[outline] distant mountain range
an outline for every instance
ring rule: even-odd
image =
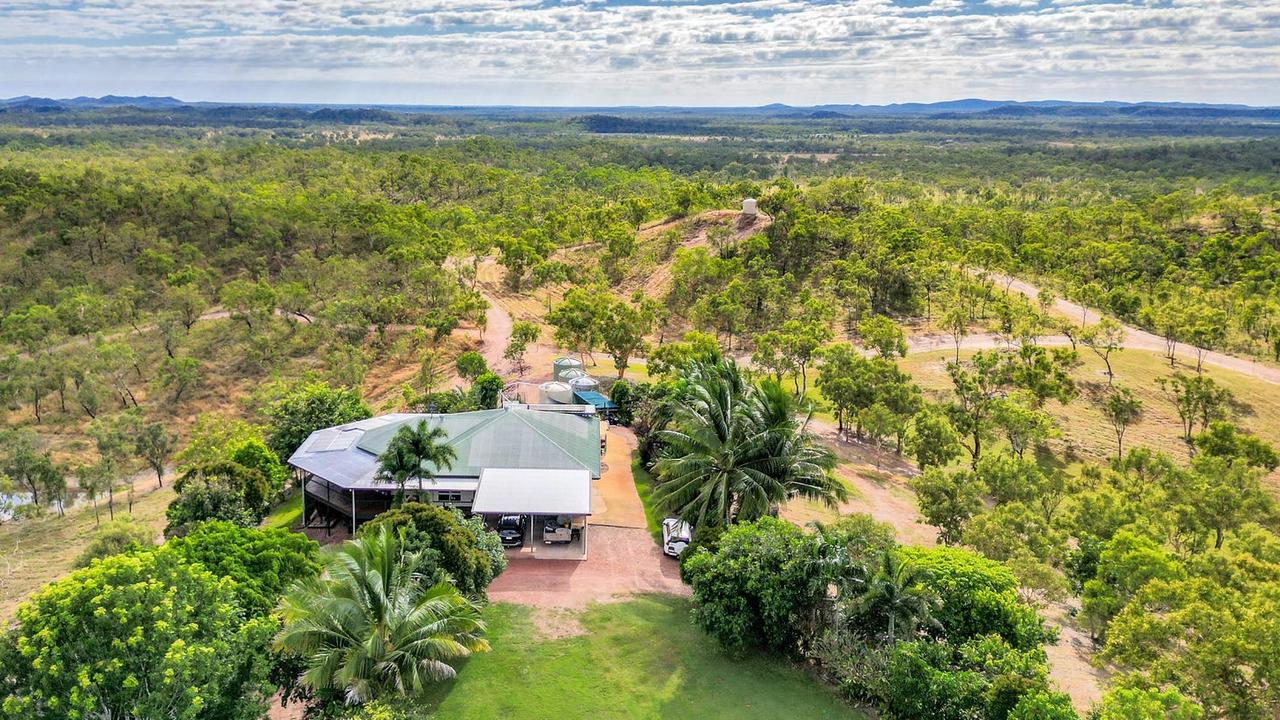
[[[187,102],[171,97],[106,95],[101,97],[81,97],[62,99],[26,96],[0,99],[0,113],[55,113],[82,110],[133,108],[145,110],[206,110],[231,107],[288,109],[331,116],[325,119],[353,119],[378,120],[390,113],[440,113],[485,114],[534,113],[548,115],[575,115],[585,113],[644,115],[744,115],[789,118],[834,119],[843,117],[904,116],[962,117],[966,116],[1023,117],[1031,116],[1098,117],[1114,115],[1280,119],[1280,108],[1229,104],[1166,102],[1081,102],[1052,100],[1030,101],[1004,101],[973,98],[929,103],[900,103],[880,105],[846,104],[827,104],[812,106],[796,106],[778,103],[749,107],[610,106],[552,107],[524,106],[471,106],[322,103],[249,103]]]

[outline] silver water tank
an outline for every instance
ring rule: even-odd
[[[551,381],[542,384],[538,387],[542,398],[542,402],[550,404],[572,404],[574,400],[573,390],[568,383]]]
[[[567,357],[564,357],[553,360],[553,379],[557,381],[565,381],[574,376],[565,374],[571,371],[583,372],[583,366],[581,361],[575,358]]]

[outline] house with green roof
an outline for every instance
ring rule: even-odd
[[[590,406],[568,406],[551,410],[538,406],[510,405],[497,409],[451,414],[390,414],[312,432],[288,460],[303,491],[304,517],[307,527],[348,526],[351,531],[392,506],[397,487],[377,479],[378,458],[400,428],[421,423],[443,428],[457,458],[449,468],[429,467],[433,479],[409,483],[405,492],[412,498],[486,516],[525,515],[531,528],[541,516],[570,517],[582,525],[590,514],[591,480],[601,477],[602,425]]]

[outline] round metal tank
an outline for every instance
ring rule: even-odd
[[[747,198],[743,200],[742,207],[742,214],[748,216],[754,216],[758,214],[757,201],[753,198]]]
[[[539,386],[540,394],[544,403],[565,404],[572,404],[574,400],[573,389],[566,383],[553,381],[544,383]]]
[[[574,370],[582,372],[583,368],[582,362],[576,358],[562,357],[553,361],[553,379],[557,381],[564,381],[571,377],[565,375],[566,372]]]
[[[599,385],[598,381],[588,376],[582,376],[571,379],[568,384],[573,391],[596,391]]]
[[[571,382],[575,379],[586,377],[589,375],[584,370],[571,368],[563,371],[558,379],[562,382]]]

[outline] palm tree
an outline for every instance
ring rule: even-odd
[[[416,426],[406,425],[400,427],[380,456],[376,477],[379,481],[396,483],[397,487],[396,505],[403,503],[405,485],[410,478],[417,477],[420,501],[424,486],[424,479],[434,480],[437,471],[451,469],[457,457],[455,449],[443,442],[447,439],[447,433],[442,426],[429,427],[426,420],[422,420]]]
[[[388,695],[414,696],[431,683],[456,676],[456,670],[447,663],[490,648],[480,634],[486,629],[478,607],[446,582],[427,587],[423,582],[424,555],[405,552],[395,535],[385,526],[372,536],[354,539],[325,555],[323,575],[298,582],[286,594],[281,604],[284,626],[276,641],[279,648],[300,655],[307,667],[298,680],[315,692],[335,691],[343,693],[348,703],[357,704]]]
[[[899,635],[913,635],[922,627],[941,627],[932,614],[941,602],[927,584],[932,575],[926,570],[902,561],[896,552],[886,551],[881,554],[879,568],[866,580],[864,592],[852,601],[852,615],[862,627],[854,629],[867,634],[880,636],[891,646]]]
[[[814,498],[833,505],[847,495],[844,486],[829,474],[835,463],[834,455],[818,444],[807,430],[808,419],[797,421],[794,404],[780,385],[769,380],[757,387],[744,376],[732,360],[716,363],[691,365],[683,374],[688,386],[671,406],[669,422],[659,435],[664,444],[661,456],[655,466],[660,482],[654,493],[659,508],[699,525],[727,525],[737,521],[750,521],[775,511],[778,505],[795,496]]]

